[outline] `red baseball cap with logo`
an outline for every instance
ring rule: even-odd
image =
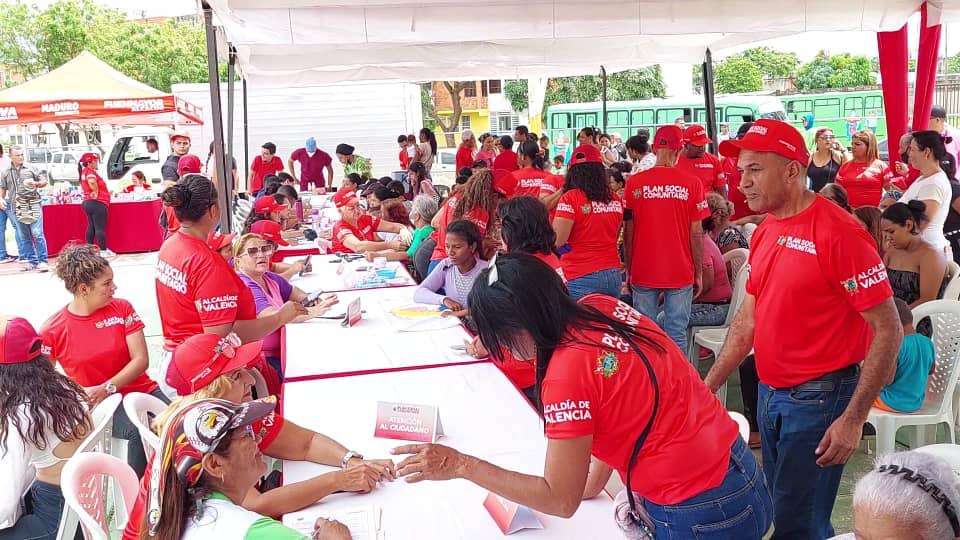
[[[349,206],[355,206],[359,204],[359,200],[355,191],[349,190],[338,190],[333,199],[335,205],[337,209]]]
[[[80,158],[80,163],[85,164],[89,163],[92,161],[100,161],[100,156],[93,152],[88,152],[83,154]]]
[[[797,161],[805,166],[809,161],[809,154],[802,134],[795,128],[786,122],[770,119],[761,119],[754,122],[742,139],[723,141],[719,147],[720,154],[727,157],[738,157],[742,150],[774,153],[790,160]]]
[[[219,231],[215,229],[209,234],[207,243],[210,248],[215,251],[219,251],[225,247],[231,245],[236,235],[235,233],[225,234],[220,233]]]
[[[264,195],[257,199],[254,204],[254,213],[264,215],[284,210],[287,207],[283,204],[278,203],[272,195]]]
[[[0,364],[17,364],[24,363],[34,360],[42,354],[41,345],[41,339],[34,328],[26,319],[18,318],[0,318]]]
[[[682,146],[683,138],[683,133],[679,126],[673,124],[662,126],[658,128],[654,136],[652,147],[654,150],[661,149],[679,150]]]
[[[181,396],[189,395],[205,387],[218,377],[237,369],[249,367],[261,356],[262,341],[257,341],[242,345],[239,339],[234,333],[222,338],[215,334],[205,333],[188,338],[174,350],[166,375],[166,382]]]
[[[279,224],[271,220],[264,219],[253,223],[250,228],[250,232],[259,236],[267,241],[273,242],[282,246],[289,246],[288,242],[281,236],[281,228]]]
[[[170,141],[172,142],[178,138],[182,138],[188,141],[192,140],[191,139],[190,135],[188,133],[180,131],[176,131],[170,134]]]
[[[603,163],[602,155],[597,147],[589,144],[585,144],[577,147],[573,152],[568,163],[568,167],[585,163]]]
[[[181,157],[178,162],[178,175],[193,174],[199,174],[201,171],[201,161],[196,155],[188,154]]]
[[[708,136],[705,130],[702,126],[694,124],[686,128],[683,133],[683,141],[698,146],[704,146],[713,142]]]

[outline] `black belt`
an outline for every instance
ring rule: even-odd
[[[836,383],[840,380],[853,377],[858,376],[860,371],[860,363],[856,363],[841,369],[821,375],[815,379],[810,380],[792,387],[784,388],[779,388],[776,390],[803,391],[817,391],[821,392],[828,391],[832,391],[836,389]]]

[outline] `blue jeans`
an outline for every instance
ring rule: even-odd
[[[0,210],[0,237],[3,241],[3,250],[0,255],[9,255],[6,250],[5,234],[6,224],[9,221],[14,231],[17,248],[19,257],[23,257],[25,249],[23,244],[23,240],[19,225],[14,213],[12,204],[12,200],[7,200],[7,210]]]
[[[39,217],[33,224],[26,224],[18,222],[19,227],[23,241],[24,249],[21,253],[21,257],[34,265],[48,262],[48,256],[46,243],[43,231],[42,212]]]
[[[702,326],[719,326],[725,323],[730,304],[692,304],[689,322],[689,327]]]
[[[773,521],[773,503],[763,475],[754,456],[743,440],[738,436],[732,447],[726,475],[721,485],[677,504],[661,506],[645,500],[644,507],[655,524],[655,539],[750,540],[761,540]]]
[[[24,498],[24,513],[13,527],[0,530],[0,540],[55,540],[65,503],[60,487],[40,481],[35,481]]]
[[[827,429],[846,409],[857,385],[859,375],[851,374],[843,378],[834,373],[803,384],[806,388],[774,389],[763,383],[759,383],[758,421],[762,442],[763,469],[772,493],[775,511],[775,529],[772,539],[825,539],[835,535],[830,519],[843,470],[842,465],[821,468],[816,463],[815,450]]]
[[[604,269],[567,281],[567,288],[570,295],[575,301],[589,294],[598,293],[607,295],[618,299],[622,281],[620,269]]]
[[[681,288],[667,289],[660,289],[631,286],[633,294],[633,307],[647,317],[658,322],[663,330],[677,345],[681,351],[687,351],[687,330],[689,325],[693,295],[693,285]],[[663,317],[659,318],[661,291],[664,295],[663,310]]]

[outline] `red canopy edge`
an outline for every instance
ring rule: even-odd
[[[101,123],[169,125],[185,123],[203,124],[201,108],[173,95],[163,95],[154,97],[103,99],[87,99],[48,101],[14,102],[0,102],[0,125],[89,121],[95,120]]]

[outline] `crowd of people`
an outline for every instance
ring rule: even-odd
[[[310,139],[284,163],[270,142],[251,165],[251,214],[236,235],[219,233],[218,184],[201,173],[184,134],[173,134],[175,158],[165,165],[164,220],[168,235],[158,255],[155,284],[164,342],[157,381],[146,376],[148,360],[140,316],[116,292],[101,225],[107,210],[95,162],[85,161],[87,244],[70,245],[58,258],[56,272],[74,298],[36,331],[24,319],[6,318],[0,325],[0,463],[21,490],[0,503],[0,538],[53,538],[62,506],[59,470],[91,427],[89,409],[113,393],[146,392],[169,405],[153,423],[162,447],[149,461],[136,430],[121,409],[114,416],[114,435],[128,440],[128,463],[143,480],[123,538],[301,538],[275,520],[340,491],[367,493],[381,482],[463,479],[540,512],[569,518],[617,472],[626,487],[615,502],[615,518],[627,538],[693,537],[707,530],[711,538],[761,539],[773,525],[773,538],[830,538],[835,534],[830,519],[845,464],[858,446],[871,407],[907,413],[919,409],[936,359],[928,328],[910,310],[943,294],[956,241],[949,230],[957,188],[955,163],[938,131],[918,131],[901,141],[904,157],[891,168],[879,161],[873,133],[858,133],[848,154],[828,130],[819,130],[809,151],[799,130],[781,121],[761,119],[724,138],[715,156],[703,126],[670,124],[625,140],[584,127],[568,160],[549,154],[549,142],[521,125],[511,138],[464,132],[457,153],[458,177],[448,196],[429,179],[437,142],[431,130],[397,138],[403,179],[372,177],[370,162],[345,143],[335,149],[344,173],[335,189],[331,158]],[[329,196],[340,217],[329,233],[334,252],[406,262],[418,282],[411,300],[439,306],[476,335],[466,350],[478,358],[491,357],[541,414],[548,442],[543,475],[516,473],[437,443],[394,448],[395,459],[369,459],[324,435],[287,422],[276,407],[285,370],[279,353],[282,327],[325,315],[337,302],[336,296],[313,296],[289,283],[293,275],[311,270],[308,261],[285,263],[275,256],[279,247],[316,232],[302,226],[319,187],[336,192]],[[856,487],[854,521],[861,537],[898,537],[904,513],[897,500],[918,499],[915,530],[951,531],[960,538],[952,501],[960,483],[939,464],[908,455],[883,457]],[[688,359],[690,329],[727,321],[737,276],[723,257],[736,249],[749,249],[745,290],[724,346],[704,380]],[[339,466],[339,470],[291,485],[268,489],[262,456]],[[714,392],[738,369],[751,433],[746,441]],[[312,538],[350,538],[344,525],[321,519]],[[945,500],[940,513],[922,490],[935,483]],[[903,474],[905,466],[926,476],[922,486]],[[23,482],[32,466],[38,481]]]

